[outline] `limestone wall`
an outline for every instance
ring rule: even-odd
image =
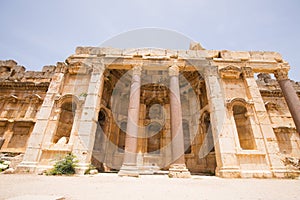
[[[261,93],[274,131],[278,144],[282,160],[286,157],[293,157],[300,158],[300,137],[296,130],[295,125],[279,85],[277,81],[268,74],[259,74],[258,76],[257,83],[259,87]],[[291,81],[298,95],[300,100],[300,82]]]
[[[1,148],[1,152],[25,152],[27,145],[28,138],[30,137],[32,130],[36,121],[36,115],[42,104],[56,66],[45,66],[41,72],[27,71],[26,72],[25,67],[17,65],[16,61],[10,60],[5,61],[0,61],[0,137],[5,140]]]
[[[124,131],[121,127],[126,125],[131,76],[117,88],[116,86],[125,73],[138,64],[143,67],[142,80],[151,82],[166,81],[160,77],[168,68],[176,63],[181,74],[187,79],[192,88],[181,94],[182,109],[186,136],[184,140],[186,148],[185,159],[187,167],[193,172],[212,172],[216,169],[217,175],[224,177],[278,177],[287,172],[282,160],[288,157],[300,157],[299,135],[296,130],[292,117],[277,80],[273,79],[268,74],[280,73],[286,76],[290,67],[277,52],[210,50],[201,49],[193,50],[176,50],[145,48],[137,49],[123,49],[88,47],[78,47],[75,54],[68,57],[65,63],[59,63],[55,66],[45,66],[40,72],[29,71],[12,60],[0,61],[0,137],[5,139],[0,151],[17,152],[26,152],[22,163],[23,167],[30,166],[33,171],[37,168],[50,167],[55,155],[63,155],[70,152],[75,153],[80,162],[79,167],[82,171],[92,162],[105,169],[105,163],[113,169],[117,169],[122,165],[124,153]],[[164,168],[170,160],[172,150],[162,148],[172,141],[170,130],[170,110],[168,90],[151,84],[142,88],[139,118],[140,134],[137,144],[138,152],[143,155],[138,158],[140,164],[155,165]],[[146,138],[148,131],[146,126],[153,122],[160,123],[163,131],[159,133],[160,140],[154,137]],[[154,112],[153,119],[149,118],[152,107],[161,105],[166,115],[162,120]],[[300,82],[292,82],[295,89],[300,99]],[[151,149],[156,149],[159,145],[163,150],[150,154]],[[180,78],[181,90],[186,87]],[[193,100],[192,93],[196,93],[197,101]],[[255,81],[255,73],[260,73]],[[204,150],[207,154],[201,157]],[[195,109],[199,105],[200,111]]]

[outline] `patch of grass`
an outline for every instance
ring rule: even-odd
[[[96,169],[96,167],[91,164],[90,164],[88,169],[86,170],[84,174],[86,175],[90,174],[90,171]]]
[[[78,160],[76,160],[76,156],[72,155],[74,154],[69,153],[62,159],[56,162],[53,168],[45,173],[47,174],[45,175],[71,175],[75,174],[75,167],[77,166]]]

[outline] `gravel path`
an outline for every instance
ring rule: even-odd
[[[13,175],[0,175],[0,200],[12,198],[17,199],[26,199],[25,196],[35,199],[39,199],[39,196],[47,195],[54,196],[63,196],[68,200],[77,200],[81,199],[88,200],[96,199],[105,200],[109,200],[120,199],[124,200],[131,199],[154,199],[158,200],[173,199],[181,199],[185,200],[192,199],[202,200],[209,199],[227,200],[246,199],[256,199],[267,200],[282,199],[287,200],[289,199],[300,200],[300,179],[292,180],[286,179],[282,180],[276,179],[223,179],[215,177],[203,176],[194,176],[190,179],[171,179],[166,176],[161,175],[153,176],[142,176],[141,178],[119,177],[115,174],[101,174],[93,176],[78,176],[70,177],[60,176],[56,177],[52,176],[24,175],[15,174]]]

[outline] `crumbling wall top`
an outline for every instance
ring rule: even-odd
[[[44,82],[50,82],[53,74],[56,70],[56,66],[44,66],[42,70],[43,71],[26,71],[26,67],[18,65],[17,61],[11,60],[0,60],[0,82],[39,82],[37,83]]]
[[[228,61],[235,61],[266,62],[280,63],[284,62],[282,56],[278,52],[266,51],[240,51],[218,50],[207,50],[200,46],[196,44],[190,44],[192,45],[189,50],[176,50],[172,49],[150,48],[132,48],[124,49],[105,47],[77,47],[74,55],[70,56],[73,57],[79,56],[84,57],[91,57],[95,56],[100,57],[100,56],[107,57],[139,57],[147,59],[147,58],[155,56],[160,57],[166,59],[174,58],[185,59],[189,59],[202,58],[212,59],[217,62]]]

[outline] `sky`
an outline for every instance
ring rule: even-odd
[[[39,70],[46,65],[54,65],[59,61],[63,61],[69,56],[75,53],[76,46],[99,46],[108,45],[121,48],[130,47],[141,44],[133,41],[125,43],[112,43],[112,38],[120,38],[126,32],[148,27],[173,31],[185,37],[198,42],[206,49],[252,51],[250,50],[269,51],[275,51],[281,53],[283,58],[291,65],[290,78],[300,82],[300,2],[296,0],[204,0],[153,0],[149,1],[143,0],[109,0],[105,1],[97,0],[53,0],[49,1],[41,0],[8,0],[0,0],[0,60],[14,59],[29,70]],[[166,38],[173,42],[161,44],[160,48],[169,48],[188,49],[189,45],[188,39],[185,45],[174,38]]]

